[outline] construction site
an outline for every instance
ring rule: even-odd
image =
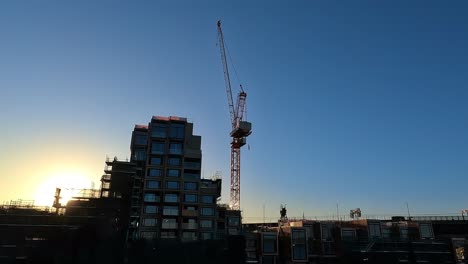
[[[233,94],[226,48],[220,20],[217,24],[218,40],[227,96],[231,130],[226,132],[230,138],[230,188],[229,204],[220,203],[222,180],[217,174],[210,178],[202,178],[202,165],[201,136],[193,134],[194,124],[183,117],[171,116],[152,116],[148,123],[135,125],[131,133],[130,160],[107,156],[99,189],[81,189],[66,203],[62,202],[62,190],[59,186],[51,197],[54,201],[51,207],[34,206],[34,201],[17,200],[4,203],[0,208],[0,263],[219,263],[249,263],[272,264],[307,263],[379,263],[411,263],[458,264],[467,263],[468,231],[468,216],[390,216],[384,219],[377,219],[363,216],[359,208],[351,210],[348,218],[324,219],[288,218],[286,206],[281,206],[276,221],[257,223],[244,223],[241,208],[241,150],[247,143],[247,138],[252,132],[252,124],[246,120],[245,114],[247,93],[241,84],[238,92]]]

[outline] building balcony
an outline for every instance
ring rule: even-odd
[[[111,175],[109,174],[104,174],[103,176],[102,174],[101,181],[107,181],[111,180]]]
[[[165,229],[177,229],[178,227],[178,223],[168,222],[163,221],[162,223],[162,227],[160,228]]]
[[[198,215],[198,211],[196,210],[184,210],[183,208],[182,212],[182,216],[191,217],[197,217]]]
[[[182,228],[184,229],[188,229],[193,230],[198,229],[198,224],[196,223],[182,223]]]

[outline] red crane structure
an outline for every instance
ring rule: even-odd
[[[243,89],[242,85],[240,85],[240,90],[237,96],[236,106],[234,105],[227,60],[223,33],[221,27],[221,21],[217,21],[218,35],[218,39],[223,67],[225,82],[227,96],[232,128],[230,135],[232,137],[231,146],[231,172],[230,195],[230,208],[234,210],[240,210],[240,171],[241,149],[246,143],[246,139],[251,133],[251,123],[244,120],[245,107],[247,94]]]

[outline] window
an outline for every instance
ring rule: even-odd
[[[157,194],[149,193],[145,193],[144,197],[144,201],[147,202],[159,202],[159,196],[155,195]]]
[[[177,229],[178,227],[176,219],[163,219],[162,222],[162,228],[167,229]]]
[[[171,189],[179,189],[179,182],[172,181],[168,181],[167,183],[166,181],[166,188]]]
[[[167,136],[167,131],[166,133],[167,127],[167,126],[163,124],[153,124],[152,129],[152,136],[155,137],[162,138],[166,138]]]
[[[183,232],[182,235],[182,239],[185,240],[197,240],[197,237],[195,232]]]
[[[371,239],[381,238],[381,234],[380,223],[376,223],[378,222],[374,223],[369,223],[368,226],[369,231],[369,235]]]
[[[184,168],[193,169],[197,169],[197,170],[201,168],[201,163],[200,159],[189,158],[185,158],[184,163]]]
[[[300,244],[302,245],[294,245],[293,248],[293,260],[305,260],[306,258],[306,249],[304,244]]]
[[[147,145],[147,136],[145,135],[136,135],[134,139],[134,143],[138,145]]]
[[[419,226],[419,230],[421,239],[431,239],[433,238],[433,234],[432,227],[430,223],[420,223]]]
[[[152,177],[158,177],[162,176],[162,171],[159,169],[150,169],[149,172],[149,176]]]
[[[180,177],[180,170],[173,169],[169,169],[167,172],[167,176],[170,177]]]
[[[160,183],[159,181],[149,180],[146,183],[146,187],[149,189],[159,189],[160,187]]]
[[[237,216],[229,216],[228,219],[228,225],[231,226],[239,226],[240,224],[239,217]]]
[[[356,230],[348,228],[343,228],[341,231],[342,240],[347,240],[345,241],[354,240],[356,237]]]
[[[185,131],[185,127],[184,124],[171,124],[170,129],[170,136],[171,138],[182,139],[184,138]]]
[[[292,230],[292,238],[293,254],[292,259],[295,260],[304,260],[307,258],[306,247],[306,230],[304,229],[300,229],[296,230]]]
[[[140,235],[141,233],[141,238],[147,240],[151,240],[155,238],[156,238],[156,232],[141,232]]]
[[[197,190],[197,183],[193,182],[185,182],[184,185],[184,189],[187,190]]]
[[[166,239],[168,239],[177,238],[175,232],[161,232],[161,238]]]
[[[176,194],[165,194],[164,201],[167,202],[178,202],[178,195]]]
[[[180,158],[172,157],[170,159],[169,157],[168,164],[168,165],[175,166],[180,166],[181,162],[181,159]]]
[[[101,189],[109,189],[110,187],[110,182],[102,182]]]
[[[197,195],[193,194],[185,194],[185,202],[193,202],[191,203],[197,202]]]
[[[182,154],[182,144],[180,143],[170,143],[169,152],[171,154]]]
[[[200,220],[200,228],[212,228],[213,226],[213,221],[209,220]]]
[[[307,238],[309,239],[313,239],[314,235],[314,233],[313,226],[309,225],[304,225],[304,227],[306,230]]]
[[[211,204],[212,204],[214,199],[213,199],[214,197],[210,195],[209,196],[205,195],[203,196],[202,197],[202,203]]]
[[[408,228],[406,227],[400,227],[400,238],[403,240],[407,240],[408,238]]]
[[[201,215],[206,216],[213,216],[214,214],[214,208],[210,208],[205,207],[201,208]]]
[[[298,230],[293,230],[292,235],[292,239],[293,243],[298,243],[302,244],[305,243],[306,239],[304,238],[306,237],[305,230],[300,229]]]
[[[199,180],[200,178],[200,173],[191,173],[184,171],[184,177],[183,175],[184,180]]]
[[[163,209],[163,215],[167,215],[178,216],[179,212],[178,207],[176,206],[164,206]]]
[[[143,223],[142,221],[143,226],[156,226],[157,220],[158,219],[152,218],[143,218]]]
[[[323,241],[324,240],[331,241],[333,240],[332,231],[332,226],[328,224],[323,224],[321,225],[322,231],[321,229],[322,235],[321,233]]]
[[[276,253],[277,249],[277,236],[273,234],[263,234],[263,253]]]
[[[143,149],[135,149],[135,151],[134,156],[135,160],[141,161],[146,160],[146,151]]]
[[[153,165],[162,165],[162,157],[152,157],[151,160],[150,164]]]
[[[158,206],[148,205],[144,207],[144,212],[147,214],[156,214],[158,211],[158,207],[156,207]]]
[[[163,142],[153,142],[151,146],[151,153],[154,154],[163,154],[165,149],[165,143]]]
[[[204,240],[208,240],[212,239],[213,235],[211,234],[213,233],[203,232],[201,234],[201,239]]]

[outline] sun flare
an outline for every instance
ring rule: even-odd
[[[65,204],[74,196],[78,193],[78,189],[91,188],[93,187],[92,181],[81,173],[77,172],[63,171],[65,172],[58,172],[53,174],[47,178],[38,186],[35,198],[35,205],[46,206],[52,206],[54,198],[55,191],[57,187],[61,189],[61,204]]]

